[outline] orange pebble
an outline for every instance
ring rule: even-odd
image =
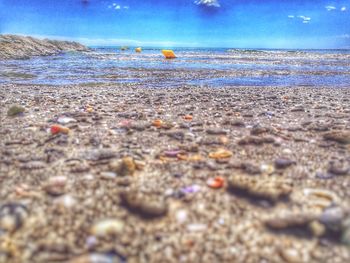
[[[224,179],[221,177],[218,176],[214,178],[209,178],[207,181],[207,185],[210,187],[215,189],[222,188],[224,184]]]
[[[61,133],[68,134],[70,130],[69,128],[59,125],[52,125],[50,129],[51,134],[56,134]]]
[[[202,161],[202,159],[203,159],[201,155],[197,154],[197,155],[190,156],[188,159],[188,160],[193,162]]]
[[[190,121],[193,119],[193,116],[191,115],[186,115],[182,118],[185,120]]]
[[[183,153],[180,153],[175,156],[180,160],[187,160],[188,158],[187,154]]]
[[[210,152],[209,154],[209,158],[215,159],[219,159],[228,158],[232,156],[233,155],[232,152],[224,149],[218,149],[218,150],[214,152]]]
[[[90,112],[89,113],[93,112],[93,108],[90,106],[89,105],[86,109],[86,112]]]
[[[159,119],[157,119],[153,121],[152,124],[154,126],[158,128],[161,128],[163,123],[163,121]]]

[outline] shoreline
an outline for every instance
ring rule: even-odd
[[[76,85],[50,86],[0,84],[0,155],[1,207],[10,203],[13,210],[0,213],[0,242],[10,241],[12,246],[0,246],[0,261],[4,260],[45,262],[56,260],[71,262],[93,262],[91,257],[126,262],[258,262],[264,260],[271,262],[345,262],[350,260],[350,251],[344,243],[350,241],[350,227],[344,222],[350,218],[350,198],[348,177],[350,173],[350,88],[272,87],[219,87],[146,88],[141,85],[112,84],[89,87]],[[338,209],[337,229],[334,233],[328,226],[330,209]],[[20,105],[26,110],[18,116],[9,117],[6,112],[13,105]],[[68,133],[49,134],[56,123],[70,129]],[[11,220],[17,221],[14,227]]]

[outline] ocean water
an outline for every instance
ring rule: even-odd
[[[79,53],[71,52],[54,56],[38,57],[26,60],[12,60],[0,61],[0,83],[46,84],[55,85],[107,83],[119,83],[136,84],[148,87],[174,87],[188,85],[213,86],[311,86],[350,87],[350,51],[342,50],[264,50],[222,49],[194,49],[184,48],[174,49],[178,58],[170,60],[164,59],[160,49],[154,48],[144,49],[142,53],[135,53],[133,48],[123,51],[117,48],[108,48],[94,47],[90,53]]]

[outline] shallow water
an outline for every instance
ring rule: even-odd
[[[16,60],[0,61],[0,83],[49,84],[60,84],[113,83],[135,83],[147,86],[182,86],[187,84],[198,85],[221,86],[315,86],[348,87],[350,82],[350,51],[342,51],[326,50],[322,51],[252,50],[204,49],[175,49],[178,58],[171,60],[164,59],[159,49],[146,49],[141,53],[135,53],[132,49],[125,51],[121,51],[116,48],[95,48],[89,53],[68,53],[56,56],[38,57],[27,60]]]

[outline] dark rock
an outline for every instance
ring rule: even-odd
[[[296,164],[296,162],[287,158],[279,158],[275,160],[275,167],[279,169],[284,169],[294,164]]]

